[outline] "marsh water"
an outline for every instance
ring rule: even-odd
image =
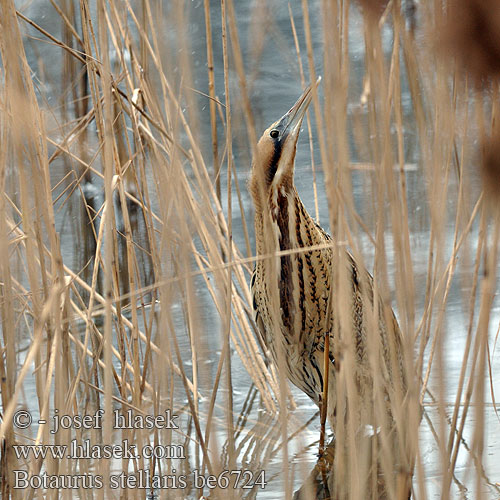
[[[249,89],[257,131],[262,130],[286,112],[300,94],[301,88],[287,2],[273,2],[271,6],[272,20],[264,32],[263,48],[258,59],[254,58],[256,42],[254,12],[255,2],[239,2],[235,3],[237,22],[244,59],[248,61]],[[403,104],[405,111],[405,147],[412,256],[415,272],[418,304],[417,317],[422,314],[429,247],[429,216],[426,200],[428,188],[419,156],[417,133],[412,121],[411,99],[403,81]],[[443,368],[446,374],[446,390],[452,408],[461,367],[463,351],[466,343],[468,318],[463,290],[469,285],[461,281],[459,271],[454,280],[446,307]],[[291,429],[297,429],[309,422],[288,445],[290,476],[295,478],[294,488],[298,487],[316,460],[319,419],[314,417],[317,409],[304,394],[292,387],[297,406],[289,409],[292,422]],[[60,88],[62,65],[61,50],[51,44],[39,42],[40,34],[26,27],[26,46],[34,80],[38,84],[42,107],[57,109],[57,103],[64,89]],[[207,92],[205,23],[202,0],[190,1],[188,32],[193,70],[193,84],[198,91]],[[486,445],[484,452],[485,477],[484,490],[486,498],[500,498],[500,493],[491,486],[500,481],[500,421],[489,394],[485,417]],[[430,425],[437,417],[437,409],[429,400],[420,431],[421,459],[426,478],[428,498],[440,498],[440,479],[441,461]],[[349,114],[356,109],[363,90],[364,46],[362,19],[353,7],[349,43],[351,81]],[[297,188],[307,208],[314,214],[314,201],[311,165],[307,134],[303,133],[298,146],[296,169]],[[197,296],[206,336],[213,334],[214,357],[208,356],[204,362],[209,370],[215,370],[215,357],[220,351],[220,336],[217,315],[209,294],[200,286]],[[65,262],[70,266],[78,260],[78,248],[71,227],[79,223],[77,210],[71,211],[68,205],[57,212],[57,223],[60,233]],[[47,31],[59,38],[61,34],[61,22],[48,1],[39,0],[26,3],[17,2],[18,8]],[[253,246],[252,205],[245,185],[250,171],[250,148],[241,141],[234,141],[234,158]],[[370,225],[372,210],[370,195],[371,172],[364,169],[354,169],[352,175],[353,192],[357,211]],[[265,460],[267,487],[257,493],[257,499],[280,499],[283,491],[283,460],[280,452]],[[457,481],[452,487],[456,496],[474,500],[473,459],[463,447],[456,467]],[[500,318],[500,303],[495,300],[491,323],[491,339],[490,353],[492,380],[488,377],[487,386],[493,394],[500,395],[500,348],[494,341]],[[223,99],[222,46],[219,34],[221,30],[221,15],[219,2],[212,2],[211,10],[214,38],[216,90],[218,96]],[[233,377],[235,419],[252,391],[249,378],[238,357],[234,354]],[[266,426],[268,440],[278,442],[280,435],[279,423],[267,417],[255,401],[246,425],[250,436],[253,427]],[[318,2],[309,2],[317,74],[321,74],[322,56],[321,10]],[[317,166],[317,175],[319,215],[322,224],[327,227],[328,211],[321,168]],[[211,158],[210,121],[201,118],[199,136],[206,158]],[[188,368],[190,361],[190,344],[179,313],[178,339]],[[295,19],[298,37],[305,48],[301,3],[293,0],[290,4]],[[175,50],[177,32],[168,19],[170,5],[165,1],[166,44]],[[235,209],[233,220],[233,235],[236,243],[244,248],[241,215]],[[360,237],[358,243],[368,263],[372,262],[374,250],[367,238]],[[56,185],[64,174],[63,165],[56,160],[51,166],[52,185]],[[207,116],[208,100],[198,93],[193,100],[200,116]],[[465,442],[470,441],[475,417],[472,411],[464,433]],[[456,202],[456,194],[450,189],[447,207],[452,215]],[[353,145],[351,152],[352,163],[366,161]],[[453,238],[453,229],[451,221],[445,236],[451,248]],[[185,396],[179,385],[179,407],[186,405]],[[35,395],[35,388],[26,387],[26,400]],[[389,29],[384,33],[389,51],[392,34]],[[242,127],[241,117],[235,117],[234,128]],[[473,190],[480,191],[480,179],[470,176],[477,184]],[[224,421],[222,417],[220,439],[226,438],[223,429]],[[221,175],[223,189],[227,185],[224,171]],[[471,239],[476,237],[477,228],[473,228]],[[388,245],[389,270],[391,254],[389,241]],[[239,202],[234,194],[234,207]],[[234,72],[230,79],[238,79]],[[315,139],[316,159],[318,147]]]

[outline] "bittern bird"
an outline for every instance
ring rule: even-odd
[[[393,464],[404,477],[402,487],[400,478],[390,486],[384,486],[393,492],[392,498],[408,498],[411,459],[405,451],[396,422],[402,414],[398,407],[404,400],[406,393],[401,332],[391,308],[374,289],[372,276],[342,245],[338,245],[311,217],[301,200],[294,184],[294,166],[298,136],[304,116],[312,97],[313,86],[309,86],[289,111],[265,131],[257,144],[249,186],[255,207],[255,227],[257,260],[251,284],[256,323],[265,345],[278,367],[284,369],[289,380],[308,395],[320,407],[322,403],[326,364],[329,370],[327,417],[338,442],[338,429],[354,428],[352,442],[358,442],[361,449],[366,470],[372,470],[373,443],[367,448],[361,442],[368,433],[385,435],[379,441],[379,461],[375,469],[388,477],[388,466],[380,450],[391,450],[397,464]],[[356,467],[353,463],[344,466],[351,471],[350,480],[352,486]],[[357,498],[383,498],[379,493],[373,493]],[[327,334],[329,346],[328,358],[324,353]],[[342,490],[342,485],[336,484],[337,491]],[[371,481],[364,476],[360,482]],[[336,497],[348,497],[339,493]]]

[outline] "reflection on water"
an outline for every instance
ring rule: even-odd
[[[249,82],[249,89],[258,132],[284,113],[300,94],[301,88],[288,10],[285,3],[270,5],[269,25],[264,32],[260,51],[255,38],[256,23],[253,2],[236,2],[236,16]],[[236,445],[242,468],[266,471],[267,486],[263,491],[246,491],[245,498],[274,499],[280,497],[285,484],[280,423],[260,406],[259,399],[238,356],[233,356],[233,399],[238,432]],[[405,158],[409,166],[406,173],[412,253],[418,301],[417,318],[422,317],[426,283],[429,240],[429,215],[426,200],[428,187],[419,155],[417,138],[408,90],[403,87]],[[444,353],[443,366],[445,390],[451,416],[467,338],[468,310],[466,287],[470,285],[460,279],[460,268],[451,286],[444,321]],[[290,418],[288,452],[287,474],[294,479],[294,487],[298,488],[316,461],[319,421],[316,408],[303,393],[291,387],[296,406],[288,409]],[[435,439],[438,411],[430,397],[426,397],[425,413],[420,432],[420,464],[428,481],[426,488],[430,498],[440,498],[440,481],[442,465]],[[48,106],[53,106],[63,91],[59,88],[61,65],[49,65],[50,60],[60,60],[59,48],[26,39],[31,66]],[[219,319],[201,276],[196,293],[200,316],[200,335],[207,339],[203,371],[210,381],[214,379],[221,348]],[[353,7],[349,42],[351,78],[349,120],[366,120],[365,111],[359,104],[364,78],[364,44],[361,18]],[[188,36],[192,51],[193,82],[197,90],[207,92],[205,32],[202,2],[191,2]],[[491,403],[485,414],[486,447],[484,451],[485,495],[499,495],[485,485],[500,481],[500,420]],[[372,232],[376,223],[373,197],[376,174],[371,168],[358,168],[351,171],[355,208]],[[470,480],[476,452],[469,447],[476,416],[472,407],[463,434],[464,445],[458,455],[453,493],[472,500],[476,494]],[[298,144],[296,175],[297,188],[309,211],[314,214],[313,178],[307,134],[303,133]],[[65,262],[72,268],[76,260],[73,227],[78,224],[78,212],[68,204],[57,216]],[[235,139],[234,154],[248,227],[252,228],[252,207],[245,186],[250,166],[250,151],[245,141]],[[23,9],[26,15],[55,36],[60,37],[60,22],[47,1],[32,2]],[[192,373],[191,348],[183,315],[179,309],[175,329],[187,375]],[[321,75],[322,39],[319,2],[309,2],[317,69]],[[500,357],[497,346],[491,346],[490,355],[492,381],[487,374],[487,391],[500,395]],[[181,415],[184,427],[195,438],[182,384],[177,384],[174,395],[174,410]],[[222,49],[220,37],[214,37],[216,94],[223,96]],[[319,218],[327,228],[328,212],[321,168],[317,165]],[[207,158],[211,157],[210,124],[208,120],[201,120],[200,138]],[[369,238],[359,234],[357,242],[369,265],[373,262],[374,250]],[[216,406],[214,418],[222,430],[211,438],[223,442],[226,438],[224,408]],[[234,241],[243,249],[245,243],[240,214],[235,212],[233,222]],[[299,39],[303,44],[304,36],[300,2],[291,2]],[[350,137],[351,161],[359,164],[370,161],[370,157],[356,147],[355,139]],[[198,447],[186,445],[193,463],[178,466],[200,469],[202,461]],[[51,169],[51,183],[55,186],[64,174],[62,162],[55,160]],[[220,33],[220,6],[212,1],[212,20],[214,33]],[[498,300],[490,320],[491,338],[495,336],[500,318]],[[201,115],[208,107],[206,98],[196,94],[191,103]],[[446,229],[446,256],[450,253],[454,235],[453,217]],[[233,127],[244,130],[242,109],[235,107]],[[451,191],[446,207],[452,215],[458,194]],[[468,243],[470,253],[474,252],[477,229],[473,228]],[[35,387],[25,387],[26,402],[36,398]],[[390,237],[386,236],[386,244],[390,270],[392,254]],[[171,46],[176,46],[175,28],[166,35]],[[200,414],[207,414],[210,401],[200,401]],[[383,35],[388,46],[391,41],[391,34],[388,28]],[[317,164],[319,158],[318,147],[315,140],[314,151]],[[200,381],[200,393],[211,390]],[[47,116],[48,123],[57,122],[57,116]],[[226,186],[226,173],[222,172],[222,186]],[[169,26],[167,5],[165,25]],[[233,207],[239,203],[234,193]],[[239,96],[234,83],[235,100]],[[478,186],[472,186],[472,192],[478,192]],[[179,436],[179,442],[185,443],[184,436]],[[222,197],[224,210],[227,197]],[[431,391],[440,390],[431,384]],[[302,55],[306,68],[305,50]],[[465,267],[464,276],[470,275]]]

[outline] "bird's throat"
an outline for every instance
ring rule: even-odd
[[[290,229],[294,224],[294,218],[297,204],[301,202],[294,188],[291,190],[286,190],[283,187],[270,190],[266,200],[256,212],[255,217],[255,229],[257,240],[256,244],[257,248],[257,255],[271,255],[277,252],[289,250],[293,248],[290,238]]]

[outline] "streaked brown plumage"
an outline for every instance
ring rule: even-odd
[[[297,141],[305,111],[311,100],[312,90],[311,85],[288,112],[264,132],[257,146],[256,156],[253,160],[250,188],[255,207],[255,233],[258,258],[252,280],[253,305],[257,324],[265,344],[279,368],[283,363],[288,379],[320,406],[323,392],[325,335],[329,334],[330,352],[327,416],[333,431],[337,432],[347,421],[356,428],[356,435],[362,436],[368,426],[376,429],[384,423],[398,462],[395,468],[404,469],[404,485],[397,485],[397,498],[408,498],[411,459],[406,460],[395,431],[395,419],[406,393],[401,333],[391,308],[377,295],[374,302],[373,279],[363,266],[358,265],[350,253],[336,243],[311,217],[302,203],[294,184],[294,165]],[[383,401],[384,410],[380,411],[379,400]],[[339,410],[344,415],[339,426]]]

